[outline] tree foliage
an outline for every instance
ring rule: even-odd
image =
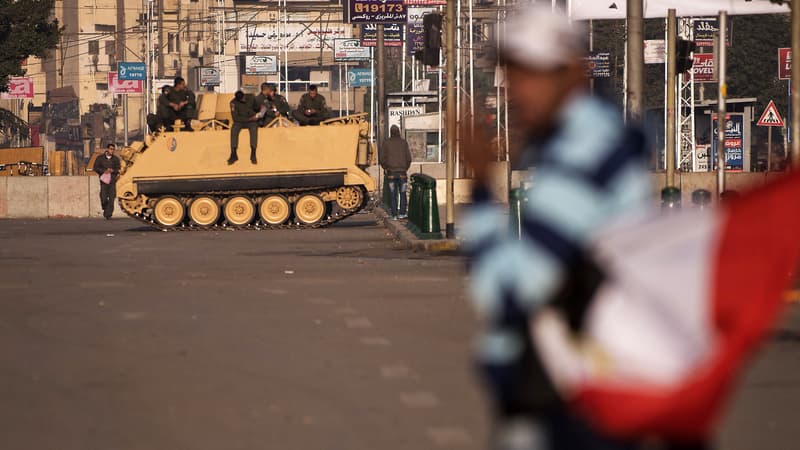
[[[0,90],[7,90],[8,77],[24,75],[23,62],[29,56],[45,57],[48,51],[56,47],[61,30],[57,20],[52,17],[55,0],[0,0]]]

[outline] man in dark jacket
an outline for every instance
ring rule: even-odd
[[[258,137],[258,122],[260,109],[251,95],[247,95],[241,89],[235,93],[234,99],[230,102],[230,106],[233,122],[231,129],[231,154],[227,162],[230,166],[238,160],[237,151],[240,131],[244,128],[249,129],[251,153],[250,159],[253,164],[257,164],[256,152]]]
[[[184,125],[183,131],[194,131],[191,127],[191,120],[194,116],[196,105],[195,96],[193,92],[189,90],[183,77],[176,77],[174,81],[174,85],[167,96],[168,100],[168,105],[174,112],[174,119],[181,119]]]
[[[156,129],[150,131],[156,131],[163,125],[166,131],[174,131],[173,124],[177,116],[175,110],[170,106],[169,93],[170,95],[171,86],[166,85],[161,88],[161,95],[158,97],[156,114],[160,125],[156,127]]]
[[[107,220],[111,218],[114,208],[114,200],[116,196],[116,181],[119,175],[121,164],[119,158],[114,156],[115,144],[108,144],[104,154],[96,158],[93,169],[100,177],[100,193],[101,205],[103,209],[103,215]]]
[[[263,116],[259,121],[259,126],[263,126],[269,123],[278,116],[289,117],[291,110],[285,98],[276,92],[276,88],[273,84],[265,83],[261,83],[261,93],[255,98],[257,105],[263,112]]]
[[[400,128],[393,124],[390,131],[390,138],[384,141],[380,149],[379,163],[384,170],[388,182],[390,197],[390,205],[392,220],[403,219],[407,217],[407,203],[406,194],[407,172],[412,160],[411,152],[407,143],[400,135]],[[399,212],[398,209],[398,195],[399,197]]]
[[[329,111],[324,96],[320,95],[316,85],[310,85],[307,93],[303,94],[293,115],[301,126],[308,125],[319,125],[321,122],[329,117]]]

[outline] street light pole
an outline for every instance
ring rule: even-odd
[[[666,103],[667,107],[666,114],[666,127],[665,138],[666,144],[665,153],[666,175],[666,186],[669,187],[675,186],[676,152],[676,141],[677,137],[676,130],[676,51],[677,26],[676,9],[669,9],[667,21],[667,82]]]
[[[727,15],[727,11],[720,11],[719,16],[719,27],[717,43],[717,68],[719,80],[718,89],[717,137],[717,173],[718,195],[721,195],[725,190],[725,169],[726,165],[725,156],[725,139],[727,120],[726,102],[727,98],[726,69],[726,53]]]
[[[455,25],[456,15],[455,0],[448,0],[446,8],[446,101],[446,226],[446,237],[450,239],[455,238],[454,213],[454,182],[456,131],[456,113],[455,68]]]
[[[643,119],[643,91],[644,85],[643,81],[644,61],[643,38],[643,0],[627,0],[627,78],[626,82],[627,90],[627,103],[626,107],[628,118],[634,121],[639,121]]]

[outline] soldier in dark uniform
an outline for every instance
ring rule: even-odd
[[[253,164],[257,164],[256,153],[258,134],[258,120],[260,116],[259,111],[260,109],[252,95],[247,95],[240,90],[235,93],[234,99],[230,102],[230,106],[233,122],[231,129],[231,154],[227,162],[230,165],[238,160],[237,151],[240,131],[244,128],[248,128],[250,135],[251,154],[250,159]]]
[[[318,93],[316,85],[310,85],[307,93],[302,96],[297,108],[294,112],[294,116],[301,125],[319,125],[319,123],[329,117],[329,111],[324,97]]]
[[[161,94],[158,99],[156,112],[159,125],[155,128],[158,129],[162,124],[166,131],[173,131],[173,124],[176,117],[177,117],[175,111],[171,108],[169,98],[170,86],[166,85],[161,88]]]
[[[255,99],[258,106],[264,111],[264,115],[259,121],[259,126],[263,126],[269,123],[275,118],[279,116],[288,117],[291,110],[285,98],[276,92],[276,88],[273,84],[265,83],[261,83],[261,93]]]
[[[187,88],[185,80],[181,77],[176,77],[174,81],[174,85],[168,94],[169,106],[173,111],[176,119],[182,119],[184,126],[183,131],[194,131],[191,127],[191,120],[193,117],[196,109],[195,94]]]

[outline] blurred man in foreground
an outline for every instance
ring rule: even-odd
[[[531,438],[550,442],[550,446],[533,448],[569,448],[556,441],[564,433],[552,433],[556,428],[550,421],[569,423],[572,419],[529,344],[527,319],[544,305],[555,302],[558,293],[571,287],[581,278],[591,285],[601,278],[600,269],[586,256],[586,247],[594,232],[614,219],[643,209],[652,192],[646,168],[647,155],[643,133],[635,128],[625,126],[617,110],[588,94],[583,57],[583,31],[545,8],[534,7],[519,12],[507,24],[506,40],[502,44],[500,57],[507,65],[507,80],[514,123],[523,128],[528,141],[520,155],[513,155],[518,162],[536,167],[536,179],[521,221],[522,237],[519,241],[509,232],[506,219],[499,208],[491,204],[487,188],[489,149],[485,139],[476,139],[468,154],[477,179],[473,195],[476,204],[465,221],[464,236],[472,241],[471,285],[473,301],[487,325],[479,341],[479,362],[494,397],[502,426],[533,418],[534,428],[541,427]],[[569,304],[564,314],[580,314],[581,304]]]
[[[793,231],[800,226],[800,208],[793,199],[800,195],[800,173],[791,176],[709,213],[659,216],[650,213],[650,175],[645,169],[647,157],[642,132],[624,125],[615,112],[586,93],[581,53],[581,33],[547,8],[531,8],[513,16],[500,52],[508,66],[507,78],[516,123],[524,128],[530,141],[518,158],[536,166],[535,184],[522,211],[520,240],[511,234],[502,210],[488,202],[487,171],[490,147],[479,135],[467,150],[477,178],[474,194],[476,205],[464,222],[464,237],[471,240],[472,262],[470,276],[472,298],[486,325],[479,342],[479,363],[494,400],[498,421],[494,446],[498,449],[531,450],[706,449],[725,399],[745,359],[768,330],[783,301],[781,294],[800,258],[800,241]]]

